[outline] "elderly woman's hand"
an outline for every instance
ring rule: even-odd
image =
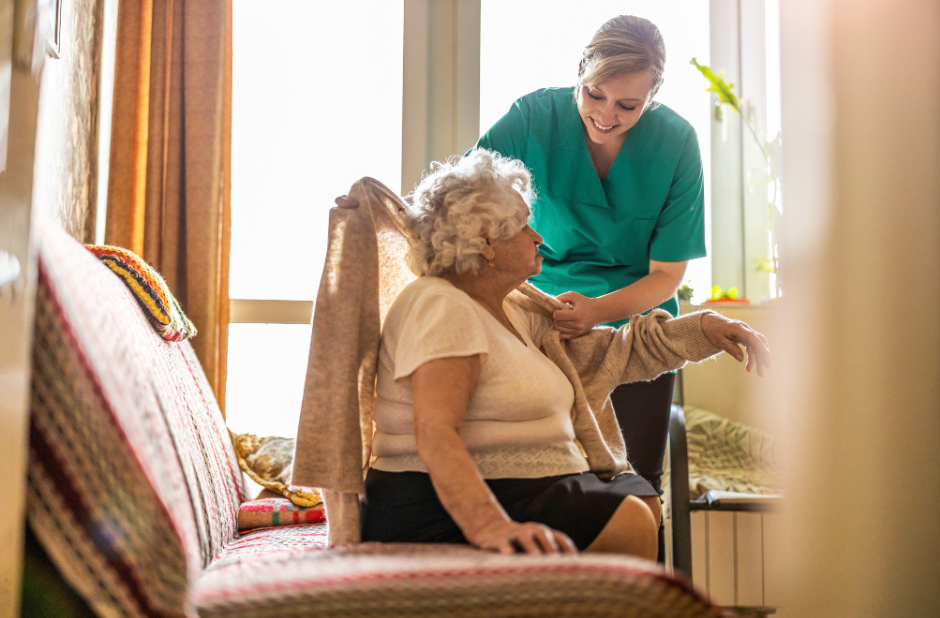
[[[504,554],[522,553],[539,555],[544,554],[577,554],[577,549],[568,536],[545,525],[536,523],[520,523],[509,520],[495,521],[473,534],[469,541],[474,545],[480,548]]]
[[[596,314],[595,299],[587,297],[576,292],[567,292],[558,296],[559,300],[568,304],[570,308],[557,310],[553,313],[554,327],[559,333],[562,340],[573,338],[581,335],[589,331],[601,321]]]
[[[707,339],[715,346],[722,349],[740,362],[745,361],[744,354],[739,346],[743,345],[747,353],[747,360],[746,369],[749,373],[755,366],[759,376],[763,377],[765,369],[771,368],[771,358],[767,339],[760,333],[752,329],[743,322],[727,318],[719,314],[711,312],[705,314],[701,319],[701,328]]]

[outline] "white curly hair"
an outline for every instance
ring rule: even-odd
[[[435,162],[415,190],[412,204],[406,209],[409,238],[408,265],[416,275],[478,274],[488,263],[481,254],[488,239],[506,239],[515,235],[526,225],[534,195],[530,173],[522,162],[485,149],[477,149],[463,158],[453,158],[443,163]]]

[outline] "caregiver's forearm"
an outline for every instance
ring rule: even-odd
[[[598,323],[609,322],[626,319],[633,315],[641,313],[659,305],[674,297],[684,275],[686,262],[672,264],[661,270],[654,271],[630,285],[595,299],[596,312],[599,318]]]

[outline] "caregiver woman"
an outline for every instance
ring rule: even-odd
[[[652,100],[663,81],[665,49],[660,30],[646,19],[620,15],[602,25],[582,54],[576,87],[542,89],[521,98],[475,145],[522,160],[532,173],[537,196],[530,225],[544,237],[542,273],[529,282],[572,306],[554,314],[555,328],[566,338],[575,337],[602,323],[619,326],[632,316],[658,306],[677,315],[676,291],[683,279],[688,260],[705,256],[703,173],[697,136],[689,123],[667,107]],[[621,385],[611,395],[632,464],[659,492],[674,376],[667,373],[650,382]]]

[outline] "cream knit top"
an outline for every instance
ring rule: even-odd
[[[384,323],[379,353],[374,418],[376,430],[373,439],[374,468],[386,471],[428,471],[417,451],[414,433],[413,404],[410,376],[420,365],[438,358],[481,355],[480,378],[467,406],[461,435],[472,458],[484,478],[533,478],[588,471],[590,466],[576,443],[571,414],[575,396],[571,381],[534,345],[524,314],[509,303],[503,304],[508,318],[525,343],[520,341],[484,308],[446,280],[435,277],[422,277],[408,285],[393,303]]]

